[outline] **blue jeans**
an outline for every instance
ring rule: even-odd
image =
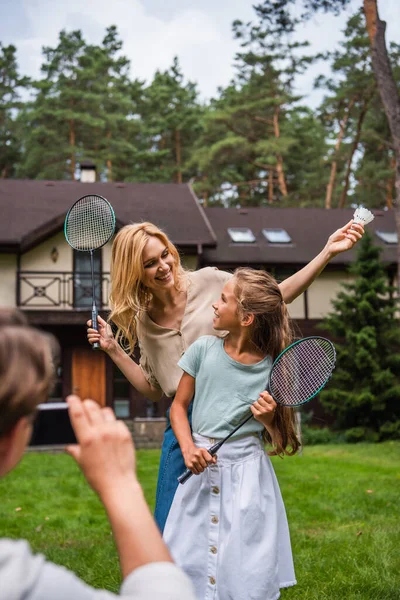
[[[178,442],[172,429],[169,417],[169,408],[166,414],[167,424],[164,436],[159,469],[156,496],[155,519],[161,532],[163,532],[165,524],[178,484],[177,478],[186,470],[186,468]],[[188,410],[188,417],[191,426],[192,404],[191,403]]]

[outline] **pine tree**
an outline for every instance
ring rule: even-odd
[[[372,66],[377,86],[388,122],[391,135],[391,144],[393,152],[394,183],[395,215],[397,231],[400,239],[400,97],[398,85],[394,76],[391,62],[385,39],[386,23],[380,19],[378,7],[378,0],[359,0],[365,16],[366,31],[369,35]],[[282,34],[287,31],[292,32],[299,20],[292,18],[291,9],[296,0],[263,0],[262,9],[270,21],[274,22]],[[303,8],[305,12],[302,17],[309,18],[316,12],[320,10],[337,14],[349,4],[349,0],[303,0],[299,3]],[[400,244],[398,244],[398,251],[397,286],[400,294]]]
[[[138,159],[137,168],[132,178],[141,181],[153,181],[181,183],[191,178],[194,173],[192,168],[188,167],[192,147],[200,130],[201,124],[201,117],[203,110],[198,100],[198,92],[194,83],[190,82],[185,83],[178,60],[175,56],[173,64],[170,69],[164,72],[157,71],[150,85],[144,89],[142,102],[139,106],[140,115],[143,121],[143,139],[144,147]]]
[[[297,104],[301,98],[294,93],[294,82],[296,75],[303,73],[314,58],[301,54],[308,43],[293,42],[285,36],[280,36],[260,6],[254,6],[258,20],[253,23],[245,24],[238,20],[233,23],[234,36],[241,41],[242,50],[235,58],[236,75],[230,86],[220,92],[220,97],[212,103],[206,115],[206,129],[194,152],[202,175],[195,188],[201,195],[207,191],[207,186],[212,182],[217,187],[208,190],[214,201],[225,197],[225,203],[247,206],[270,205],[278,202],[287,204],[294,199],[298,200],[303,183],[298,176],[302,172],[307,173],[306,159],[301,163],[302,153],[299,149],[293,127],[306,138],[306,133],[302,126],[310,123],[308,112]],[[307,158],[309,163],[321,161],[321,136],[317,134],[317,144],[310,149]],[[289,157],[293,153],[299,154],[291,162]],[[314,156],[310,156],[314,147],[316,151]],[[314,122],[314,129],[321,128]]]
[[[365,119],[372,101],[378,94],[371,64],[369,40],[365,29],[364,18],[359,10],[355,15],[349,18],[344,32],[345,38],[338,49],[324,56],[330,61],[331,75],[327,77],[322,75],[318,77],[315,83],[315,87],[323,89],[327,92],[319,109],[321,117],[335,143],[329,157],[330,174],[325,196],[325,208],[337,207],[343,208],[346,203],[351,176],[354,168],[354,157],[358,149]]]
[[[343,289],[333,303],[334,311],[323,321],[323,325],[337,341],[337,366],[328,388],[322,392],[320,398],[321,402],[336,418],[336,428],[348,431],[348,439],[368,437],[369,432],[373,433],[374,439],[384,439],[388,437],[400,437],[400,326],[396,313],[396,302],[393,295],[394,289],[388,282],[388,275],[380,259],[380,248],[374,245],[371,235],[367,232],[359,246],[357,259],[349,269],[350,274],[354,276],[354,282],[343,284]]]
[[[23,88],[27,88],[29,84],[29,79],[19,75],[16,54],[16,49],[14,45],[4,46],[0,43],[0,178],[6,178],[14,176],[16,166],[20,156],[20,139],[17,121],[15,117],[15,113],[21,106],[21,102],[20,93]]]
[[[135,101],[141,93],[141,83],[129,79],[129,60],[119,54],[123,46],[113,25],[107,29],[105,38],[100,46],[87,44],[79,31],[68,32],[60,31],[58,47],[42,49],[45,60],[41,68],[44,77],[33,83],[37,93],[33,102],[28,104],[21,118],[26,130],[25,153],[19,172],[19,176],[41,179],[75,179],[78,163],[83,159],[93,160],[98,167],[99,177],[104,180],[127,179],[135,166],[136,139],[140,126],[136,117],[137,109]]]
[[[391,136],[388,122],[385,114],[380,96],[376,93],[373,98],[365,119],[360,141],[360,148],[362,154],[354,173],[356,184],[354,190],[353,203],[371,207],[392,209],[394,205],[395,193],[395,154],[391,142]],[[400,90],[400,48],[399,44],[391,43],[389,51],[389,56],[391,61],[394,78]]]
[[[131,81],[129,77],[130,71],[130,61],[120,53],[123,44],[114,25],[107,29],[101,46],[88,46],[81,58],[79,76],[81,101],[86,103],[92,120],[81,129],[81,158],[93,160],[97,164],[99,177],[108,181],[124,181],[132,175],[138,152],[138,138],[141,128],[141,121],[137,118],[138,106],[142,93],[142,83],[137,80]]]
[[[34,179],[75,179],[76,163],[76,155],[79,137],[79,127],[82,121],[90,120],[90,115],[82,105],[79,83],[78,84],[79,62],[86,49],[86,44],[80,31],[67,32],[61,31],[59,35],[59,42],[56,48],[44,47],[43,52],[45,60],[41,67],[43,78],[32,83],[37,96],[31,103],[27,104],[20,120],[26,131],[25,148],[24,156],[17,175]]]

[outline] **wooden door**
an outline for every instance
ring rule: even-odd
[[[90,398],[96,401],[102,406],[106,406],[106,355],[101,351],[92,350],[89,346],[88,348],[74,348],[72,356],[72,393],[77,394],[81,399]]]

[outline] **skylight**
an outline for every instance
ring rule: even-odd
[[[247,228],[239,227],[232,228],[228,228],[228,232],[232,241],[236,243],[253,243],[256,239],[251,229]]]
[[[383,241],[387,244],[398,244],[398,236],[396,232],[387,232],[376,230],[376,235]]]
[[[278,228],[271,229],[267,228],[262,230],[263,234],[268,242],[273,243],[281,244],[291,243],[291,238],[286,230]]]

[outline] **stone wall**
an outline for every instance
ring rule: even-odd
[[[132,434],[135,445],[137,449],[161,448],[166,424],[166,418],[137,418],[133,420],[124,420]]]

